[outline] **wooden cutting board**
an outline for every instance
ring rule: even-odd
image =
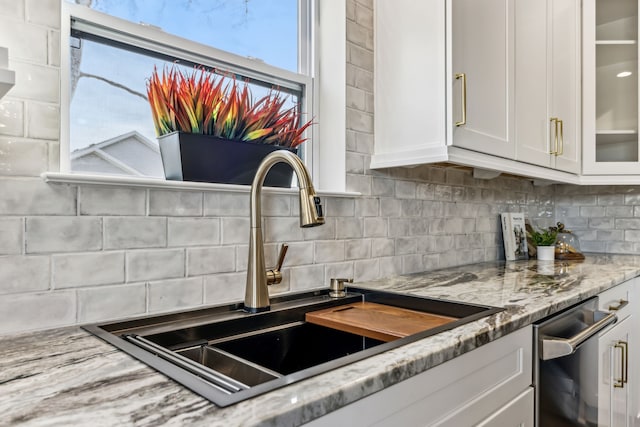
[[[427,313],[380,304],[368,302],[358,302],[345,305],[306,313],[306,321],[312,323],[368,337],[387,342],[458,320],[457,318]]]

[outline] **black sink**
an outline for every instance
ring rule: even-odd
[[[354,288],[349,288],[345,298],[331,299],[326,291],[310,292],[271,299],[272,307],[268,312],[250,314],[243,312],[241,304],[235,304],[84,327],[89,331],[184,385],[220,406],[226,406],[291,383],[310,377],[490,315],[503,310],[498,308]],[[366,301],[455,318],[452,322],[389,342],[382,341],[306,322],[305,313],[352,303]]]

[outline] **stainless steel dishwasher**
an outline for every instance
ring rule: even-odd
[[[598,335],[617,321],[616,313],[598,311],[598,298],[594,297],[588,300],[540,322],[534,325],[534,365],[534,383],[536,395],[536,427],[598,426]]]

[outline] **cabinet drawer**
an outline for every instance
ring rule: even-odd
[[[634,298],[633,288],[638,279],[635,278],[607,290],[598,295],[599,300],[598,307],[600,311],[616,311],[619,319],[622,320],[632,313],[633,298]],[[615,309],[623,304],[624,306],[618,310]],[[629,304],[624,305],[625,301]]]
[[[341,425],[358,426],[422,426],[475,425],[501,409],[532,385],[532,328],[529,326],[508,335],[397,384],[315,420],[308,424],[316,427]]]

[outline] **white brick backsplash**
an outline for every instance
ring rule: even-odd
[[[369,164],[365,161],[367,161],[368,157],[364,155],[357,153],[349,153],[348,151],[346,158],[346,172],[354,174],[364,174],[366,169],[365,164]]]
[[[372,240],[372,256],[374,257],[391,256],[395,254],[395,239],[387,238],[376,238]]]
[[[365,198],[363,197],[355,199],[355,215],[363,217],[375,217],[379,215],[380,206],[380,202],[378,198]]]
[[[220,243],[220,218],[168,218],[168,246],[192,246],[215,245]]]
[[[127,281],[131,282],[149,280],[154,280],[176,278],[185,276],[185,254],[183,249],[175,249],[171,250],[139,251],[127,252],[126,261]]]
[[[49,257],[41,256],[2,256],[0,259],[0,294],[13,293],[19,293],[48,290],[50,287],[50,262]]]
[[[242,216],[249,217],[249,212],[250,198],[248,193],[232,193],[222,192],[220,193],[206,193],[204,197],[204,214],[207,216]]]
[[[314,254],[314,242],[294,242],[292,243],[288,243],[289,247],[284,263],[284,268],[309,264],[313,264]],[[281,245],[278,244],[274,249],[277,255]],[[277,258],[275,258],[273,263],[277,262]]]
[[[2,155],[0,159],[0,175],[11,176],[36,176],[47,169],[48,163],[47,161],[48,147],[45,142],[29,141],[2,138],[0,141],[0,152]]]
[[[635,246],[634,242],[606,242],[606,252],[611,253],[615,253],[624,254],[633,253]]]
[[[326,217],[325,215],[325,223],[320,226],[304,228],[302,229],[304,240],[323,240],[334,239],[336,236],[336,218]]]
[[[303,240],[303,234],[298,217],[290,217],[286,218],[266,218],[264,222],[264,242],[289,241],[299,241]]]
[[[0,199],[0,215],[74,215],[76,212],[76,190],[74,186],[51,184],[47,184],[40,178],[29,178],[25,179],[16,178],[12,179],[0,179],[0,193],[2,196]]]
[[[30,64],[22,62],[16,60],[12,62],[12,66],[15,72],[15,85],[11,90],[11,96],[17,98],[21,98],[43,102],[55,103],[59,103],[60,91],[60,72],[58,68],[54,68],[42,65]]]
[[[325,271],[324,280],[322,283],[322,287],[326,286],[327,287],[329,286],[331,278],[354,278],[354,266],[353,262],[345,262],[341,263],[325,264]]]
[[[419,240],[415,237],[401,237],[396,239],[396,255],[413,254],[417,252],[417,242]]]
[[[353,217],[355,214],[355,203],[354,199],[348,198],[326,198],[325,214],[328,216],[337,217]]]
[[[387,229],[388,221],[384,218],[377,218],[364,218],[364,237],[383,237],[387,235]]]
[[[20,101],[5,99],[0,100],[0,135],[5,136],[24,136],[24,103]],[[0,164],[4,164],[8,163],[8,159],[5,158],[3,153],[3,158],[0,162]],[[8,168],[5,164],[4,168]],[[5,152],[3,148],[2,152]]]
[[[104,217],[104,249],[150,248],[166,247],[167,243],[167,218],[140,217]]]
[[[610,217],[634,217],[634,206],[607,206],[605,212],[605,216]],[[566,216],[571,216],[570,214]]]
[[[343,261],[345,260],[345,246],[344,241],[316,241],[315,244],[315,263],[321,263]]]
[[[6,295],[0,298],[0,312],[3,320],[0,324],[0,333],[6,333],[27,331],[51,328],[74,324],[76,320],[76,292],[60,291],[53,293],[49,292],[43,293]]]
[[[416,254],[411,255],[406,255],[402,256],[402,273],[407,274],[416,273],[424,270],[423,258],[422,255]]]
[[[636,242],[640,242],[640,230],[626,230],[624,234],[624,240],[627,241]]]
[[[346,108],[346,118],[347,128],[353,130],[361,132],[373,132],[373,115],[371,114],[355,110],[351,108]]]
[[[263,194],[262,197],[261,207],[263,216],[289,216],[291,212],[292,197],[285,195],[277,195]],[[296,208],[295,214],[298,215],[298,209]],[[245,197],[249,198],[249,194]],[[248,212],[246,217],[249,217]]]
[[[595,229],[610,229],[614,228],[614,222],[615,222],[614,218],[589,218],[589,227]]]
[[[379,278],[380,268],[379,259],[371,259],[369,260],[361,260],[355,261],[354,266],[354,280],[356,281],[373,280]]]
[[[193,276],[217,273],[231,272],[235,270],[235,246],[221,246],[223,247],[205,248],[198,248],[188,249],[187,253],[188,263],[187,272],[189,276]]]
[[[166,216],[201,216],[203,212],[203,194],[196,192],[187,192],[156,190],[151,190],[149,193],[149,215]]]
[[[372,194],[376,196],[382,196],[393,197],[394,195],[395,187],[394,180],[374,177],[372,181]],[[381,199],[381,207],[383,206],[383,202]]]
[[[125,283],[125,256],[124,252],[96,252],[94,253],[84,253],[78,254],[56,255],[52,256],[53,272],[53,282],[54,288],[84,287],[88,286]]]
[[[338,218],[336,221],[336,236],[338,239],[342,239],[359,238],[363,237],[363,220],[360,218]]]
[[[149,299],[149,312],[168,311],[174,311],[181,308],[194,307],[202,304],[204,299],[203,294],[203,279],[199,276],[198,278],[180,279],[152,282],[148,285]]]
[[[60,137],[60,108],[56,105],[44,104],[29,102],[26,109],[27,136],[31,138],[54,140],[58,140]]]
[[[401,213],[401,204],[400,200],[396,199],[388,198],[381,198],[380,203],[381,217],[399,217]]]
[[[393,219],[393,218],[389,220],[389,228],[388,233],[389,237],[400,237],[409,236],[410,234],[412,220],[408,219]]]
[[[371,177],[366,175],[361,175],[347,174],[346,181],[346,191],[355,192],[359,193],[363,195],[372,195],[372,190]]]
[[[250,220],[247,218],[222,218],[221,223],[222,244],[248,244],[250,233]]]
[[[417,192],[417,183],[410,181],[395,181],[395,189],[396,197],[403,199],[411,199],[416,198]]]
[[[423,202],[419,200],[401,200],[401,216],[406,217],[416,217],[421,216],[422,212]]]
[[[224,303],[244,301],[246,282],[246,274],[242,273],[234,273],[232,274],[221,274],[213,276],[206,276],[204,279],[204,296],[205,304],[211,304],[218,305]]]
[[[615,219],[615,228],[618,229],[633,229],[635,230],[640,229],[640,218],[632,219],[627,219],[624,218],[620,219]]]
[[[379,259],[379,277],[382,278],[394,276],[402,274],[402,261],[401,257],[386,257]]]
[[[2,28],[2,46],[8,48],[11,59],[41,64],[47,64],[47,29],[36,25],[32,25],[13,19],[6,18],[0,15],[0,28]]]
[[[345,255],[347,260],[371,258],[371,241],[367,239],[359,239],[357,240],[349,240],[345,242]]]
[[[112,320],[144,314],[146,311],[146,286],[143,284],[133,284],[135,285],[114,286],[84,289],[78,290],[78,320],[81,323],[92,322],[103,320]]]
[[[84,186],[79,188],[79,207],[81,215],[145,215],[146,209],[146,190],[131,188],[103,187],[91,186]]]
[[[26,21],[48,26],[55,29],[60,29],[60,20],[61,8],[58,0],[26,0]]]
[[[22,254],[24,245],[23,235],[24,223],[22,218],[12,218],[0,218],[0,255]]]
[[[313,265],[309,266],[305,266],[292,268],[290,270],[291,290],[296,291],[302,291],[310,289],[320,288],[326,285],[328,288],[328,282],[324,282],[324,274],[325,268],[321,265]]]
[[[26,253],[58,252],[70,252],[100,250],[102,246],[102,222],[100,218],[90,217],[34,217],[26,219]]]
[[[238,245],[235,250],[236,256],[236,266],[235,271],[241,272],[247,270],[248,260],[248,245]],[[275,265],[275,255],[271,254],[276,250],[271,248],[275,245],[264,245],[265,251],[265,263],[268,265]]]

